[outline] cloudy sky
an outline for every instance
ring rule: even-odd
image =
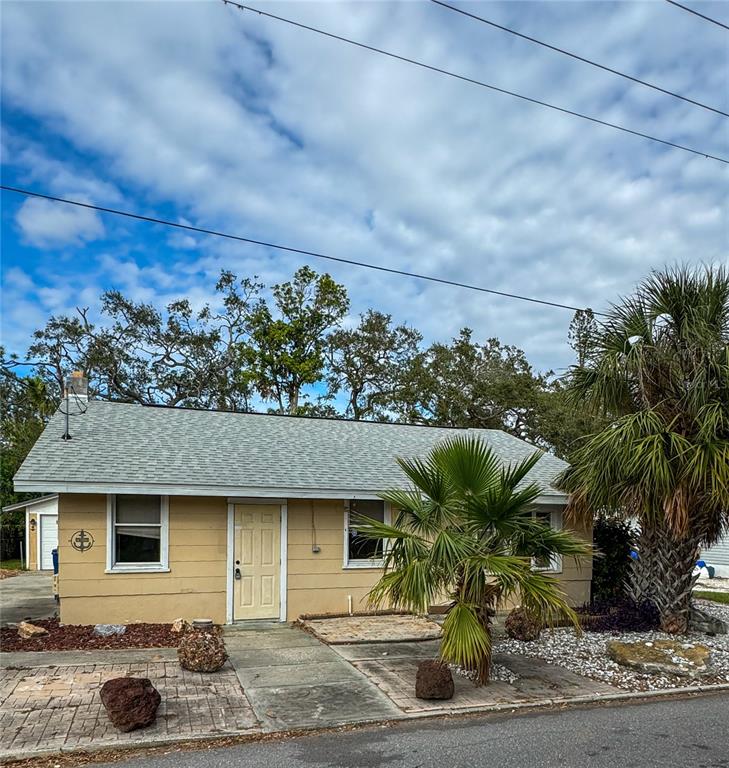
[[[6,2],[2,27],[2,147],[3,183],[350,258],[600,310],[627,292],[649,271],[668,264],[729,261],[728,166],[390,60],[214,1],[204,2]],[[207,238],[2,193],[3,338],[9,349],[21,352],[49,315],[96,304],[101,291],[111,287],[160,306],[181,295],[205,303],[221,267],[271,283],[286,279],[306,260],[269,250]],[[716,155],[729,156],[729,119],[618,78],[428,3],[428,1],[260,3],[273,13]],[[483,2],[462,5],[487,18],[729,112],[729,32],[659,0],[647,2]],[[350,288],[353,315],[373,306],[421,329],[428,340],[446,339],[468,324],[482,340],[492,336],[523,347],[536,367],[560,369],[572,361],[566,338],[570,312],[313,260]],[[729,23],[729,3],[691,1],[698,10]]]

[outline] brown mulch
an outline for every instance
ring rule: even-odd
[[[105,637],[94,635],[94,625],[61,625],[57,618],[33,621],[32,624],[48,629],[49,635],[28,639],[20,639],[16,627],[7,627],[0,629],[0,651],[6,652],[21,651],[50,651],[166,647],[177,647],[181,634],[172,632],[172,624],[128,624],[124,634]]]
[[[0,568],[0,580],[16,576],[21,572],[16,569],[6,569]]]

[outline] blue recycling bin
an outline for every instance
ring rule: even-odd
[[[59,595],[58,584],[59,562],[58,552],[58,548],[53,548],[51,554],[52,554],[53,574],[53,595],[56,602],[60,602]]]

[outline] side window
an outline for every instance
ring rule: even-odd
[[[561,530],[562,526],[562,509],[553,510],[548,507],[537,507],[532,514],[534,518],[545,525],[550,527],[555,530]],[[535,570],[561,572],[562,568],[562,558],[559,556],[554,556],[550,558],[532,558],[532,566]]]
[[[353,566],[376,567],[382,563],[384,541],[362,537],[358,532],[357,525],[361,515],[370,518],[386,523],[386,513],[384,501],[374,500],[352,500],[345,503],[345,566]]]
[[[167,498],[155,495],[117,495],[110,498],[109,520],[110,530],[108,541],[110,548],[109,566],[112,570],[155,569],[167,568]]]

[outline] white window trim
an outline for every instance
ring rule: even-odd
[[[160,555],[161,561],[157,563],[136,563],[118,564],[114,562],[115,557],[114,546],[114,530],[116,503],[116,494],[107,494],[107,526],[106,549],[106,568],[105,573],[109,574],[118,573],[144,573],[169,572],[169,496],[161,495],[160,522]]]
[[[537,566],[536,560],[532,557],[532,570],[545,573],[553,573],[557,574],[562,573],[563,567],[563,560],[561,555],[551,555],[549,566]],[[563,526],[563,509],[561,508],[550,510],[550,527],[554,530],[561,531]],[[536,509],[532,515],[536,516]]]
[[[350,523],[349,521],[350,511],[348,503],[351,501],[346,499],[343,512],[344,525],[343,546],[343,569],[382,569],[384,566],[384,558],[378,558],[354,560],[350,560],[348,556],[349,550],[349,533]],[[386,525],[391,525],[391,507],[389,502],[384,501],[384,521]]]

